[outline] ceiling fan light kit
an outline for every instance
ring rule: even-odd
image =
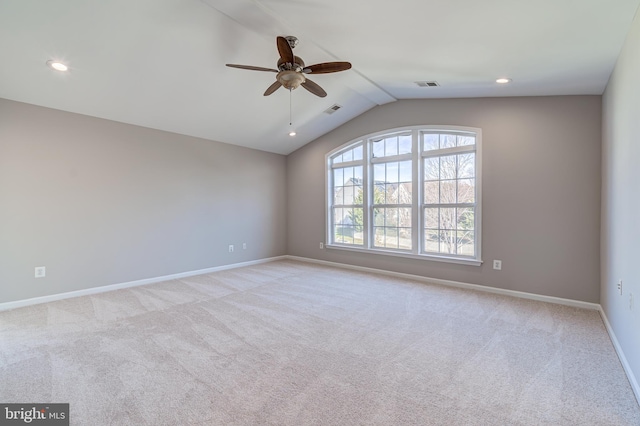
[[[276,79],[285,89],[293,90],[297,88],[306,81],[305,77],[302,73],[291,70],[286,70],[278,72]]]

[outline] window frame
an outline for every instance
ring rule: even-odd
[[[325,155],[325,248],[433,261],[479,266],[483,263],[481,254],[482,226],[482,129],[474,127],[449,125],[419,125],[413,126],[394,128],[363,135],[337,147]],[[475,195],[474,244],[475,256],[441,254],[425,251],[424,243],[425,233],[423,170],[424,158],[448,155],[459,151],[466,151],[475,153]],[[375,185],[370,182],[369,178],[373,173],[374,164],[395,161],[405,161],[411,158],[412,170],[412,198],[411,202],[412,228],[412,250],[373,247],[373,233],[374,204],[369,202],[372,198]],[[363,245],[354,245],[334,242],[333,209],[333,168],[362,166],[363,201]],[[474,149],[442,148],[431,152],[423,150],[421,134],[435,132],[454,134],[473,134],[475,138]],[[374,157],[371,151],[373,139],[383,139],[404,134],[411,134],[412,154],[399,154],[394,156]],[[332,157],[358,146],[362,146],[362,160],[332,164]],[[439,154],[435,151],[444,151]]]

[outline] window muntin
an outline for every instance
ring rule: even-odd
[[[378,158],[409,154],[412,152],[412,137],[411,133],[399,133],[401,134],[386,135],[382,138],[376,139],[371,139],[371,149],[373,158]]]
[[[391,254],[422,257],[476,264],[480,264],[480,214],[479,159],[480,129],[460,128],[437,129],[424,126],[375,135],[348,144],[328,155],[329,203],[329,246],[359,249]]]
[[[360,144],[360,146],[355,147],[335,156],[332,160],[333,164],[362,160],[363,158],[363,148]]]

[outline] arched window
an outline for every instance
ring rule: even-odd
[[[395,129],[362,137],[338,148],[327,155],[327,247],[363,251],[372,251],[377,253],[479,265],[481,261],[480,251],[481,221],[481,129],[451,126],[415,126],[409,128]]]

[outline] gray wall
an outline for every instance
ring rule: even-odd
[[[602,200],[601,304],[628,361],[636,379],[640,381],[640,81],[640,13],[635,19],[606,90],[603,99]],[[617,292],[617,280],[623,280],[623,295]],[[629,305],[632,293],[634,298],[632,310]]]
[[[590,302],[599,302],[600,151],[601,147],[601,96],[567,96],[562,97],[407,100],[381,106],[367,112],[287,157],[288,233],[288,253],[292,255],[407,273]],[[332,149],[364,134],[400,126],[421,124],[456,125],[483,128],[483,225],[482,249],[484,264],[479,267],[394,257],[332,249],[319,250],[319,243],[325,239],[324,168],[325,154]],[[493,271],[491,259],[502,259],[503,271]]]
[[[286,165],[284,156],[0,99],[0,303],[212,267],[286,254]],[[35,266],[47,267],[47,278],[34,279]],[[236,250],[232,255],[228,251],[228,244],[236,244]],[[241,248],[243,241],[249,245],[246,251]]]

